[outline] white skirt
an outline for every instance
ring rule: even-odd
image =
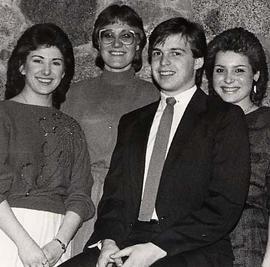
[[[18,220],[33,239],[40,247],[42,247],[52,240],[56,235],[61,225],[64,215],[54,213],[45,211],[34,210],[30,209],[18,208],[12,208],[15,215]],[[0,229],[0,267],[24,267],[18,255],[17,247],[11,239]],[[71,257],[71,248],[70,243],[66,251],[62,256],[55,266],[59,265]]]

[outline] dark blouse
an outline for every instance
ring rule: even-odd
[[[268,214],[269,210],[270,186],[269,188],[270,176],[270,112],[270,108],[266,107],[261,107],[255,111],[250,113],[246,115],[246,119],[248,124],[251,156],[251,172],[250,185],[248,197],[246,202],[248,206],[260,209]]]
[[[90,160],[84,135],[80,127],[76,121],[67,115],[54,108],[24,104],[12,101],[0,101],[0,146],[1,150],[0,157],[0,202],[6,199],[11,207],[19,207],[39,210],[50,211],[55,213],[64,214],[69,210],[77,213],[84,220],[93,216],[94,210],[93,204],[90,198],[91,190],[93,181],[90,170]]]
[[[251,174],[249,191],[244,210],[240,219],[236,227],[232,233],[231,237],[235,259],[234,264],[235,267],[257,267],[261,266],[265,252],[268,236],[269,207],[270,193],[270,111],[270,107],[262,107],[246,115],[249,131],[250,148],[251,158]]]

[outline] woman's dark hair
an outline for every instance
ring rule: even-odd
[[[151,63],[152,57],[152,53],[155,46],[164,42],[169,36],[174,35],[181,35],[189,44],[194,58],[205,58],[207,51],[207,46],[205,34],[203,29],[201,25],[190,21],[182,17],[176,17],[165,21],[156,26],[156,27],[151,34],[149,38],[148,59],[149,63]],[[197,86],[201,85],[203,71],[203,67],[196,71],[195,82]]]
[[[52,103],[55,108],[60,108],[61,103],[65,102],[65,95],[68,90],[74,74],[74,57],[72,45],[66,33],[59,27],[52,23],[43,23],[41,24],[36,24],[26,30],[19,39],[8,61],[7,78],[5,95],[5,99],[9,99],[19,94],[23,89],[25,85],[25,77],[21,74],[20,69],[21,66],[26,63],[27,57],[31,51],[34,51],[42,47],[49,47],[54,46],[58,48],[63,55],[65,74],[59,85],[52,94]]]
[[[213,73],[215,64],[216,56],[219,51],[223,52],[230,51],[246,56],[252,68],[253,74],[256,74],[259,70],[260,74],[258,81],[253,83],[256,87],[256,92],[253,90],[251,90],[250,97],[251,101],[256,105],[260,105],[265,95],[266,90],[267,86],[268,76],[268,70],[267,66],[265,53],[263,48],[260,42],[256,36],[252,33],[240,27],[226,30],[221,33],[214,38],[208,45],[208,55],[206,59],[205,67],[206,75],[208,80],[209,94],[216,95],[216,93],[213,87]]]
[[[132,65],[136,72],[140,70],[142,66],[142,51],[146,43],[146,37],[143,26],[143,22],[139,15],[131,8],[127,5],[123,5],[113,4],[104,9],[98,16],[95,22],[92,37],[93,46],[99,51],[99,31],[106,26],[110,24],[120,23],[124,23],[134,28],[140,40],[139,44],[139,48],[136,52],[135,56],[133,60]],[[104,68],[104,62],[99,52],[96,61],[96,65],[102,69]]]

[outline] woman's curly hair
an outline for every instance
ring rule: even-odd
[[[263,48],[260,42],[256,36],[252,33],[240,27],[229,29],[224,31],[215,37],[208,45],[208,53],[206,58],[205,67],[206,76],[208,81],[209,94],[216,94],[213,85],[213,71],[214,69],[216,56],[219,51],[225,52],[230,51],[246,56],[252,68],[253,74],[260,73],[258,81],[254,81],[252,85],[256,85],[256,92],[251,89],[250,98],[253,103],[257,105],[261,105],[261,104],[266,92],[268,79],[268,70],[265,53]]]

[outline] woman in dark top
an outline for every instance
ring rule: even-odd
[[[235,257],[234,266],[240,267],[253,267],[270,266],[270,243],[267,247],[267,242],[269,231],[269,209],[270,189],[269,184],[270,180],[270,108],[261,106],[267,87],[268,73],[265,54],[261,44],[254,34],[242,28],[233,28],[225,31],[218,35],[209,43],[208,50],[208,57],[206,61],[206,73],[209,83],[209,94],[218,94],[223,100],[240,106],[245,114],[249,129],[249,133],[251,156],[251,175],[249,192],[243,213],[236,227],[231,235],[233,250]]]
[[[89,219],[94,213],[94,207],[90,198],[92,183],[92,178],[90,170],[90,161],[84,134],[76,121],[58,109],[65,96],[74,73],[74,59],[72,46],[66,34],[56,25],[49,23],[35,25],[26,30],[17,42],[8,63],[7,81],[5,96],[6,100],[0,103],[0,145],[1,149],[0,158],[0,266],[19,267],[25,266],[29,267],[56,266],[71,257],[70,242],[82,221]]]
[[[97,49],[98,54],[96,59],[96,63],[102,70],[101,76],[81,81],[72,85],[67,95],[67,99],[61,108],[65,112],[75,118],[80,124],[85,133],[89,152],[91,156],[91,169],[94,180],[92,192],[92,198],[96,206],[102,196],[104,180],[108,171],[113,150],[116,143],[118,122],[122,115],[136,109],[155,101],[159,98],[159,92],[152,83],[140,79],[134,74],[142,68],[142,51],[146,43],[146,37],[143,26],[142,20],[136,12],[128,6],[115,4],[107,7],[100,13],[95,22],[92,37],[93,46]],[[93,229],[94,219],[83,225],[75,239],[74,246],[75,253],[81,252],[86,242],[92,233]]]

